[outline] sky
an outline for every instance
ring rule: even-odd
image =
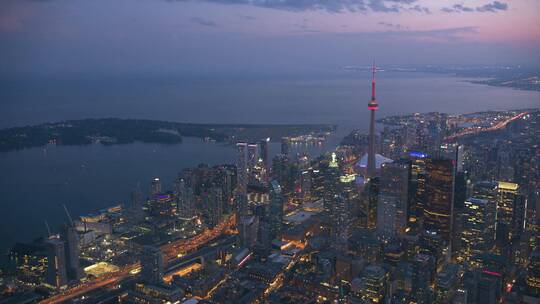
[[[523,64],[538,65],[540,61],[540,0],[243,0],[1,0],[0,5],[0,76],[9,77],[34,75],[111,74],[143,74],[175,72],[228,73],[251,71],[301,71],[338,69],[344,66],[369,64],[374,58],[379,64]]]

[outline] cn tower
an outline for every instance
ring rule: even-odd
[[[376,175],[375,154],[375,112],[378,108],[378,104],[376,98],[376,85],[375,76],[376,68],[373,62],[372,69],[372,94],[371,99],[368,104],[368,108],[370,111],[370,118],[369,141],[369,145],[367,165],[367,177],[371,178]]]

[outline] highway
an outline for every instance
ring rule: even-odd
[[[217,226],[212,229],[206,229],[201,233],[190,239],[181,239],[162,245],[160,248],[163,254],[164,265],[168,265],[171,261],[180,257],[184,254],[190,252],[215,239],[234,227],[236,220],[235,215],[232,215],[220,222]]]
[[[212,229],[207,229],[202,233],[190,239],[181,239],[164,245],[160,247],[163,254],[164,265],[167,265],[184,254],[197,249],[220,236],[233,229],[236,222],[235,214],[225,219]],[[40,304],[52,304],[61,303],[70,299],[81,296],[92,291],[112,284],[116,284],[125,279],[134,276],[136,272],[140,269],[140,262],[122,267],[118,272],[111,273],[98,278],[92,279],[71,287],[60,293],[41,301]]]
[[[120,270],[116,272],[105,275],[101,277],[84,282],[70,288],[58,294],[48,298],[39,303],[45,304],[49,304],[60,303],[76,297],[81,296],[93,290],[113,284],[119,283],[121,281],[131,276],[132,276],[131,272],[140,268],[139,262],[134,264],[125,266]]]
[[[502,129],[504,128],[511,122],[521,118],[528,114],[528,112],[523,112],[519,114],[500,122],[495,125],[488,128],[470,128],[464,129],[455,134],[452,135],[445,138],[445,142],[451,142],[456,140],[461,137],[468,136],[485,132],[490,132]]]

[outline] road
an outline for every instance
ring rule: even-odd
[[[166,266],[170,262],[180,257],[184,254],[192,251],[197,249],[208,242],[213,240],[222,235],[234,226],[236,222],[236,218],[235,215],[232,215],[220,222],[217,226],[212,229],[206,229],[201,233],[192,238],[188,239],[180,239],[166,244],[161,246],[160,248],[163,254],[164,263]]]
[[[49,304],[60,303],[76,297],[81,296],[93,290],[109,285],[118,283],[123,280],[131,276],[132,276],[131,272],[140,268],[139,262],[134,264],[125,266],[120,270],[116,272],[94,279],[90,280],[72,287],[54,296],[47,298],[39,303],[45,304]]]
[[[523,112],[519,114],[500,122],[495,125],[488,128],[469,128],[462,130],[459,132],[450,136],[446,137],[445,140],[447,142],[451,142],[456,140],[460,138],[461,137],[468,136],[481,133],[484,132],[490,132],[502,129],[504,128],[511,122],[521,118],[530,113],[526,112]]]
[[[195,250],[201,247],[205,244],[217,238],[233,228],[236,222],[235,216],[231,215],[218,224],[215,228],[206,230],[202,233],[190,239],[183,239],[171,242],[160,247],[162,252],[165,265],[174,260],[178,259],[179,255]],[[141,268],[139,262],[133,264],[124,266],[119,271],[105,275],[101,277],[90,280],[71,287],[64,291],[58,294],[48,298],[40,302],[42,304],[54,304],[63,302],[83,295],[99,288],[118,283],[125,279],[135,275],[132,273]]]

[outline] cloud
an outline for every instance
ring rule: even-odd
[[[457,12],[473,12],[474,10],[473,8],[467,7],[463,5],[459,4],[457,4],[453,6],[453,9]]]
[[[200,17],[192,17],[191,19],[190,17],[190,22],[192,22],[199,25],[210,27],[216,27],[217,25],[216,23],[210,20],[205,19]]]
[[[418,5],[413,5],[415,6],[410,7],[409,10],[423,13],[427,14],[431,14],[431,10],[429,8]]]
[[[384,0],[370,0],[370,1],[368,5],[371,10],[375,12],[399,12],[399,7],[397,4],[393,4],[387,5]],[[391,1],[389,2],[393,2],[395,1]]]
[[[475,8],[462,5],[463,4],[456,4],[451,7],[445,7],[441,9],[441,11],[449,13],[470,12],[489,12],[506,11],[509,7],[507,3],[499,2],[501,1],[493,1],[495,2],[488,3],[484,5],[476,7]]]
[[[494,2],[486,4],[480,7],[477,7],[476,10],[482,12],[495,12],[500,10],[505,11],[508,9],[508,5],[507,3],[503,3],[498,1],[494,1]]]
[[[370,11],[375,12],[390,13],[403,11],[428,12],[429,9],[414,4],[419,0],[202,0],[207,2],[223,4],[242,5],[246,5],[299,12],[300,11],[325,11],[333,13],[350,12],[366,12]],[[179,1],[183,2],[191,0],[168,0],[171,1]]]

